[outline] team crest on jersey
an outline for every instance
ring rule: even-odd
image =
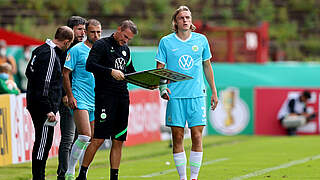
[[[100,119],[106,119],[107,116],[106,113],[101,113],[100,117],[102,118]]]
[[[100,121],[101,123],[106,121],[107,115],[105,112],[107,110],[103,109],[101,110],[102,112],[100,115],[100,119],[101,117]]]
[[[69,61],[71,58],[70,51],[67,55],[66,60],[67,61]]]
[[[193,45],[195,46],[192,46],[192,50],[196,52],[196,51],[200,50],[199,49],[197,45]]]
[[[122,52],[123,56],[126,56],[127,55],[126,51],[123,50]]]
[[[192,68],[194,63],[193,58],[189,55],[182,55],[179,59],[179,66],[184,70],[188,70]]]

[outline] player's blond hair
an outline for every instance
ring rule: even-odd
[[[172,17],[172,27],[173,31],[178,32],[177,20],[176,18],[178,14],[182,11],[186,11],[190,12],[190,16],[191,14],[191,12],[187,6],[181,6],[177,9],[176,9]],[[191,23],[190,29],[193,31],[197,28]]]

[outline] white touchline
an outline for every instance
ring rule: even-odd
[[[150,174],[139,176],[121,176],[121,178],[130,178],[128,177],[132,178],[136,177],[137,178],[147,178],[163,175],[173,172],[177,171],[176,170],[176,168],[172,169],[170,169],[163,171],[157,172]],[[219,162],[229,160],[229,158],[219,158],[221,159],[217,159],[209,161],[202,163],[202,167],[203,166]]]
[[[299,160],[292,161],[288,163],[287,163],[274,167],[264,169],[251,173],[238,177],[236,177],[229,180],[239,180],[246,179],[252,177],[258,176],[266,173],[269,172],[276,170],[282,169],[283,168],[287,168],[291,166],[304,163],[309,161],[312,160],[320,159],[320,155],[317,155],[309,157]]]

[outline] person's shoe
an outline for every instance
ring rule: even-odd
[[[79,176],[74,180],[88,180],[86,179],[88,178]]]
[[[73,174],[66,173],[65,176],[65,180],[75,180],[75,178]]]

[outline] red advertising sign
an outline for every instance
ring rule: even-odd
[[[31,161],[32,159],[32,151],[33,145],[35,138],[35,134],[33,125],[31,116],[28,111],[26,107],[26,98],[24,97],[22,98],[23,106],[23,124],[24,128],[23,135],[24,148],[23,148],[25,152],[25,161]]]
[[[281,107],[289,96],[301,93],[303,91],[307,89],[303,88],[277,88],[263,87],[259,87],[254,89],[255,95],[255,134],[260,135],[285,135],[286,133],[285,129],[281,125],[277,117],[279,111]],[[311,98],[307,104],[307,108],[308,112],[317,112],[317,115],[315,119],[309,122],[305,125],[298,128],[297,133],[300,134],[319,134],[319,103],[320,89],[308,88],[311,94]]]
[[[134,90],[130,92],[130,107],[129,114],[128,135],[127,140],[125,144],[126,146],[130,146],[144,143],[156,141],[160,141],[160,123],[161,119],[160,110],[160,101],[159,92],[154,90],[155,91],[145,90]]]

